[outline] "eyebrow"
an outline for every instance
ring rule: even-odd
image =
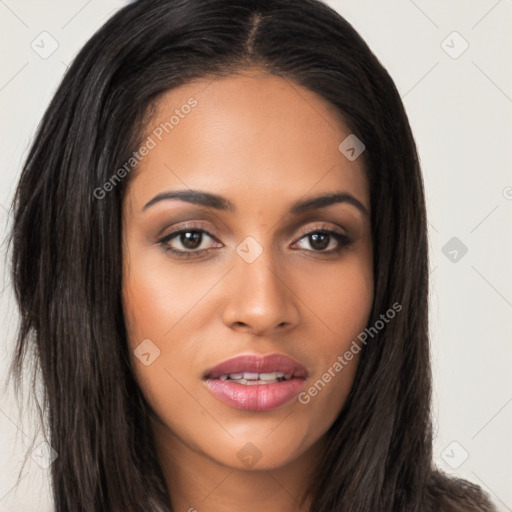
[[[182,201],[223,211],[235,212],[236,208],[233,203],[226,198],[219,195],[207,192],[195,190],[182,190],[180,191],[171,191],[159,193],[143,206],[142,212],[146,210],[153,205],[159,202],[166,200],[178,199]],[[369,217],[369,213],[367,209],[357,198],[346,192],[336,192],[334,193],[326,194],[311,198],[298,200],[290,207],[290,213],[296,215],[302,214],[310,211],[328,207],[337,203],[347,203],[359,209],[365,216]]]

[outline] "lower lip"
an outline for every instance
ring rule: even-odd
[[[238,384],[233,382],[212,379],[206,381],[207,386],[212,393],[221,401],[235,408],[247,411],[266,411],[274,409],[285,404],[298,395],[304,386],[305,380],[301,378],[293,378],[286,381],[271,384],[251,385]]]

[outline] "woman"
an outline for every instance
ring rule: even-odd
[[[428,272],[426,218],[422,181],[415,145],[401,101],[392,80],[353,28],[334,11],[316,0],[195,1],[139,0],[122,9],[88,42],[67,73],[46,114],[24,168],[14,201],[13,278],[22,317],[13,372],[19,380],[25,354],[34,343],[46,390],[50,444],[58,456],[50,467],[56,511],[192,510],[369,511],[482,511],[494,509],[482,491],[468,482],[449,478],[433,467],[427,315]]]

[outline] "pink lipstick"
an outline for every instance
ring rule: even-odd
[[[221,401],[236,408],[248,411],[267,411],[285,404],[295,397],[303,388],[308,372],[299,362],[281,354],[270,354],[265,356],[257,355],[243,355],[225,361],[205,372],[204,379],[209,390]]]

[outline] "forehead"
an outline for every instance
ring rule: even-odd
[[[350,133],[341,116],[331,104],[313,92],[289,80],[257,70],[252,69],[228,76],[197,80],[171,90],[160,97],[154,106],[153,113],[145,128],[143,140],[153,140],[152,149],[140,161],[132,185],[141,201],[166,189],[200,188],[212,190],[236,200],[232,193],[238,193],[241,200],[249,193],[260,194],[262,198],[296,199],[309,193],[324,192],[331,189],[345,190],[356,195],[369,208],[369,193],[362,158],[350,162],[339,150],[339,145]]]

